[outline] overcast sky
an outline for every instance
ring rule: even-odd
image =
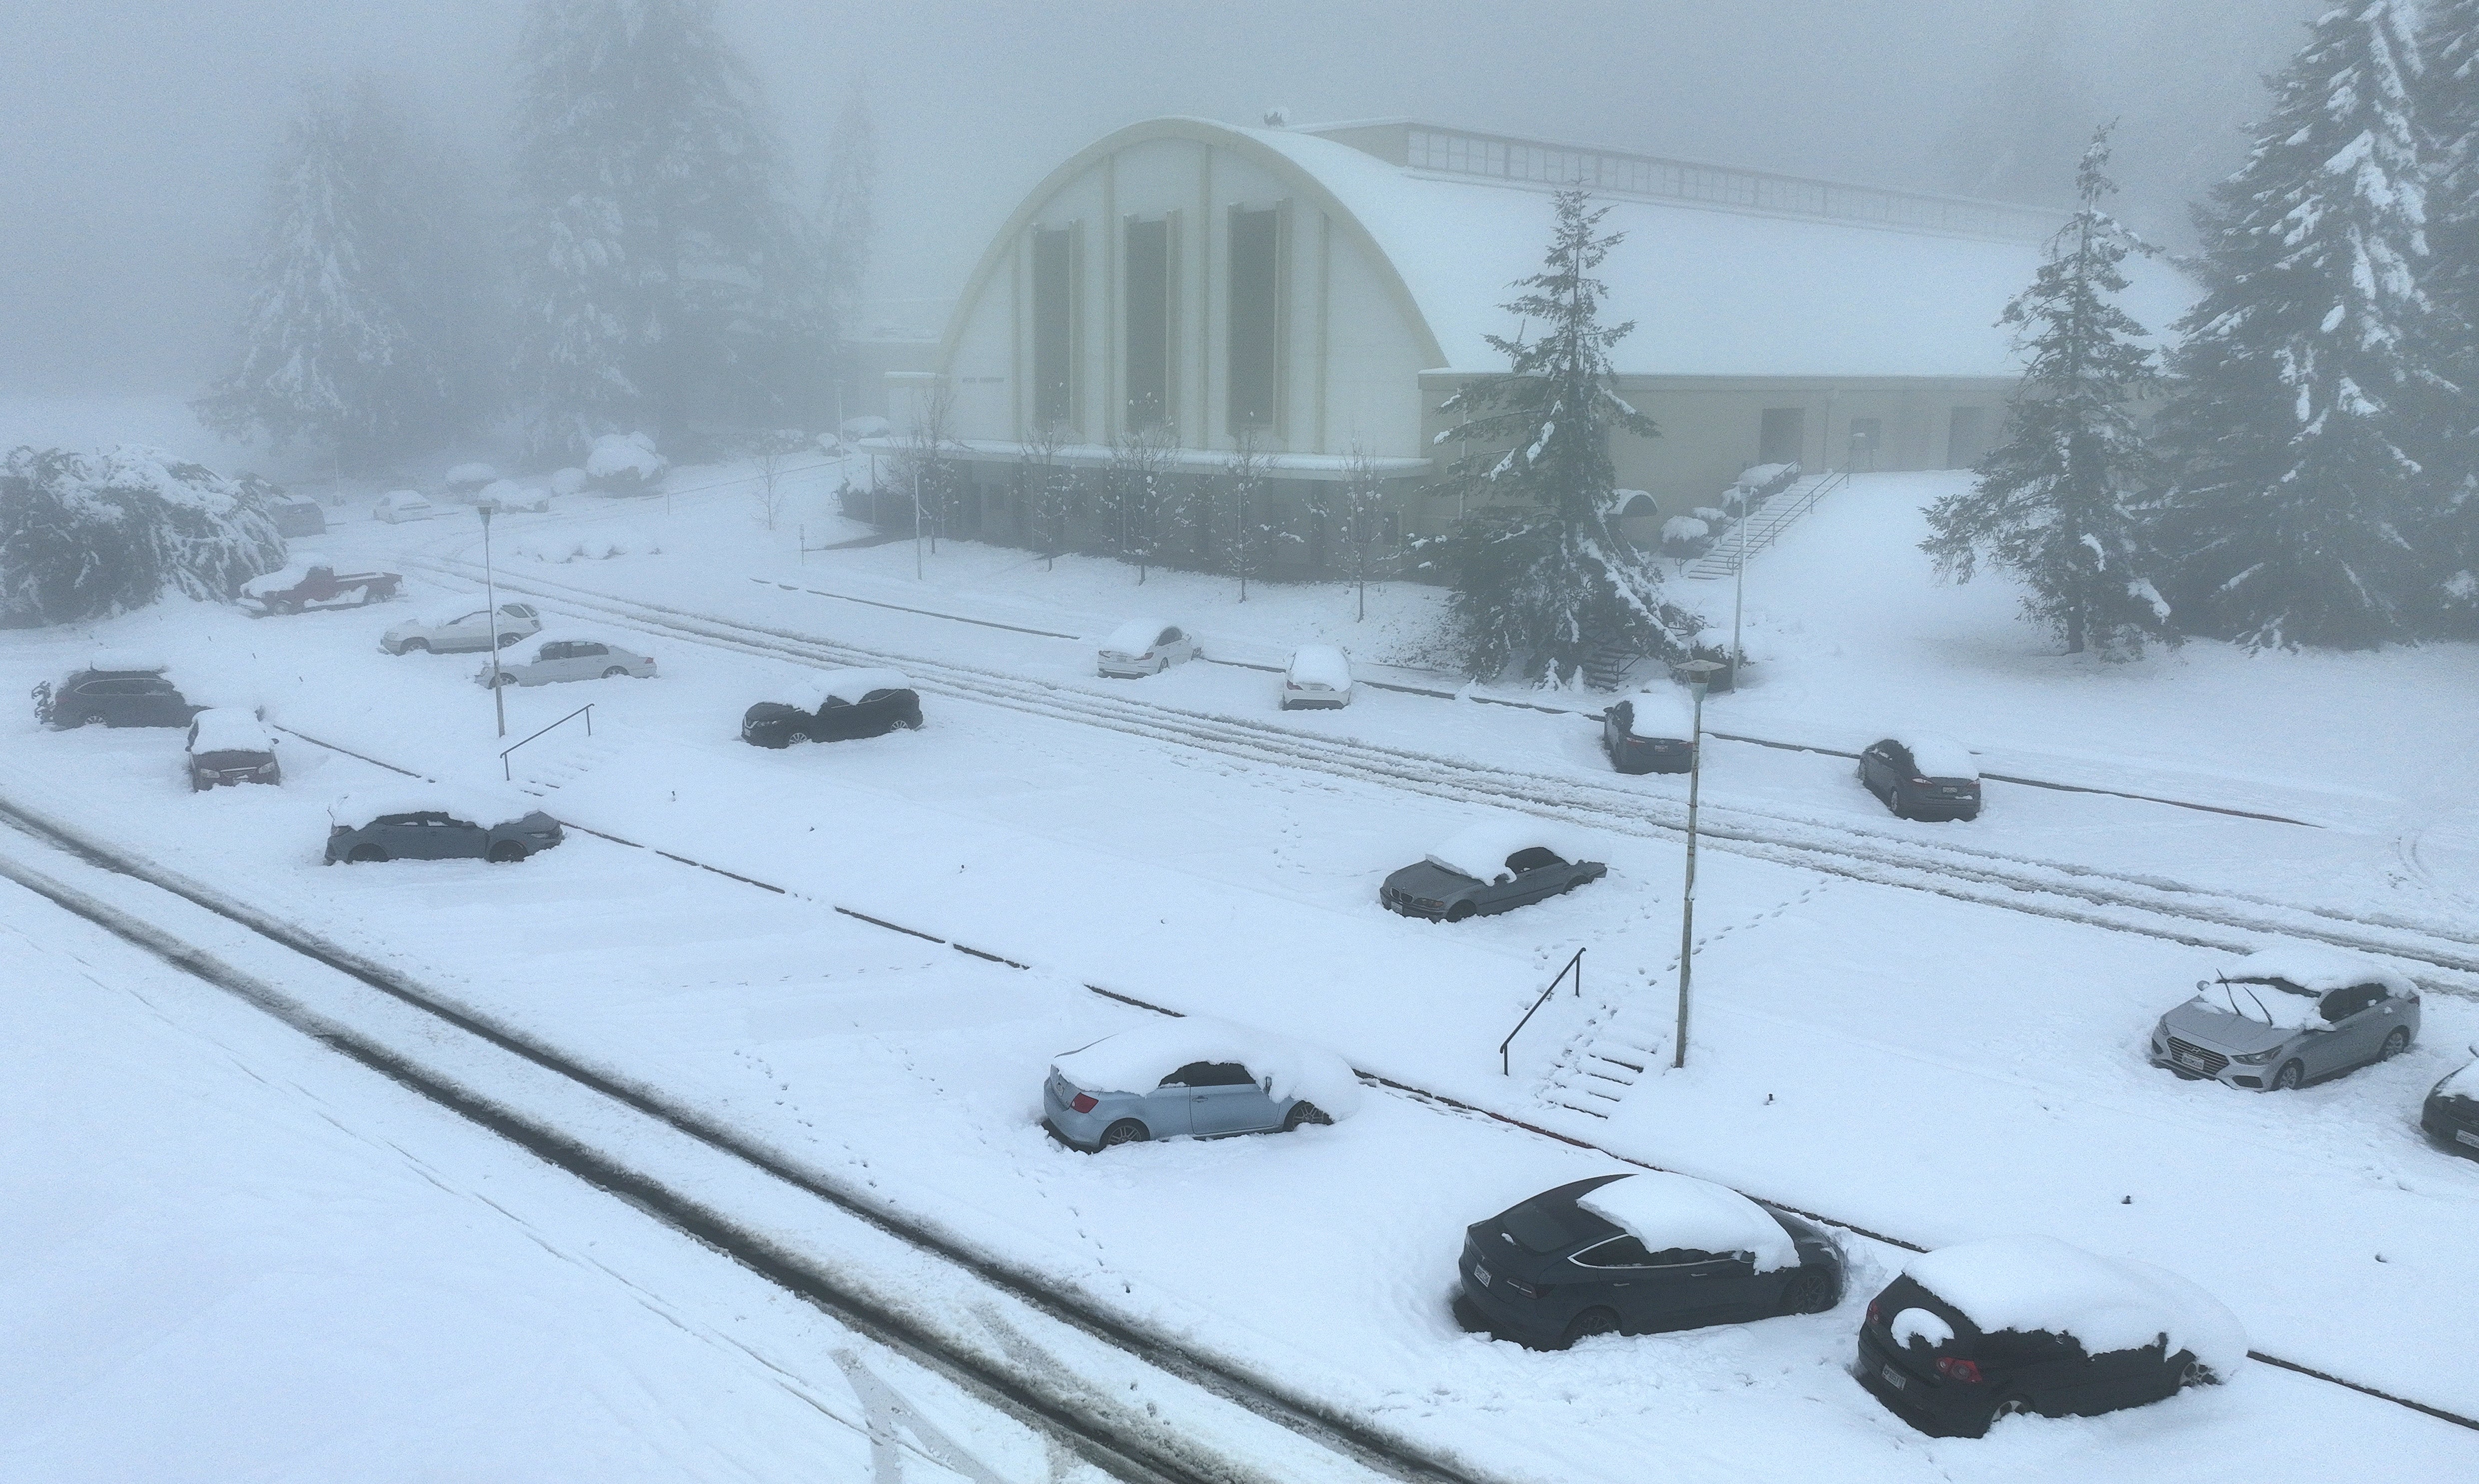
[[[803,190],[815,192],[831,122],[856,80],[865,78],[882,146],[878,296],[948,297],[1018,196],[1064,156],[1121,123],[1170,113],[1253,123],[1271,105],[1301,122],[1393,115],[1900,186],[1947,190],[2016,106],[2125,116],[2120,148],[2132,217],[2175,233],[2178,197],[2236,161],[2238,126],[2262,97],[2254,79],[2295,47],[2311,0],[1432,0],[1418,6],[1334,0],[1087,0],[1076,5],[997,0],[721,0],[726,23],[762,77]],[[0,192],[12,224],[0,237],[0,391],[189,393],[224,356],[268,158],[304,79],[377,68],[457,131],[485,169],[503,139],[520,0],[9,0],[8,46],[0,50]],[[2028,38],[2048,35],[2073,84],[2063,109],[2012,84]]]

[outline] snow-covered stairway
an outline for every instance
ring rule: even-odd
[[[539,795],[556,791],[626,750],[626,741],[607,729],[590,736],[580,731],[571,739],[555,733],[542,738],[514,755],[514,781],[525,791]]]
[[[1622,687],[1634,668],[1644,655],[1621,644],[1604,642],[1595,648],[1582,664],[1582,672],[1587,684],[1595,690],[1615,691]]]
[[[1733,528],[1715,540],[1714,546],[1688,567],[1685,575],[1691,579],[1710,579],[1736,576],[1743,557],[1751,560],[1813,507],[1822,498],[1848,482],[1848,472],[1827,471],[1800,479],[1764,502],[1748,517],[1744,529]]]

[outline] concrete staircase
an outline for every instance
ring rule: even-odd
[[[1848,483],[1849,472],[1828,471],[1800,479],[1761,504],[1748,515],[1744,528],[1733,528],[1717,539],[1712,548],[1687,567],[1685,576],[1695,580],[1736,577],[1743,558],[1751,560],[1827,495]]]
[[[1560,1062],[1541,1093],[1546,1102],[1597,1118],[1608,1119],[1629,1088],[1642,1079],[1653,1060],[1654,1052],[1605,1036],[1589,1047],[1573,1049]]]
[[[580,729],[573,739],[555,733],[542,738],[514,755],[514,781],[523,791],[544,797],[562,788],[624,751],[626,743],[607,730],[588,737]]]
[[[1621,644],[1605,642],[1595,649],[1584,661],[1582,671],[1587,686],[1599,691],[1616,691],[1623,686],[1637,664],[1644,658],[1642,654]]]

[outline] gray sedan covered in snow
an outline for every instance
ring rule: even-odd
[[[1205,1138],[1296,1129],[1305,1123],[1327,1124],[1357,1110],[1360,1087],[1348,1065],[1331,1053],[1269,1033],[1200,1016],[1188,1016],[1138,1027],[1055,1058],[1043,1090],[1044,1124],[1065,1143],[1085,1151],[1177,1137]]]
[[[2414,1043],[2420,1026],[2420,1001],[2415,985],[2399,972],[2349,954],[2309,945],[2286,944],[2250,955],[2216,978],[2198,982],[2196,995],[2161,1016],[2150,1039],[2150,1062],[2188,1079],[2213,1079],[2240,1088],[2287,1090],[2397,1055]]]
[[[1511,910],[1570,890],[1606,875],[1604,863],[1572,858],[1547,843],[1552,831],[1534,822],[1485,823],[1459,832],[1421,860],[1392,873],[1380,887],[1381,905],[1402,915],[1450,922]]]

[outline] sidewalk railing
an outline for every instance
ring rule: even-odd
[[[1512,1042],[1542,1006],[1572,974],[1576,997],[1580,997],[1581,980],[1581,961],[1585,949],[1579,948],[1567,964],[1544,990],[1500,1045],[1502,1075],[1511,1075],[1509,1048]]]
[[[593,731],[591,716],[594,704],[590,703],[568,714],[505,749],[499,754],[503,766],[503,780],[512,781],[512,765],[509,760],[512,754],[528,743],[580,716],[584,717],[586,733],[590,737]]]

